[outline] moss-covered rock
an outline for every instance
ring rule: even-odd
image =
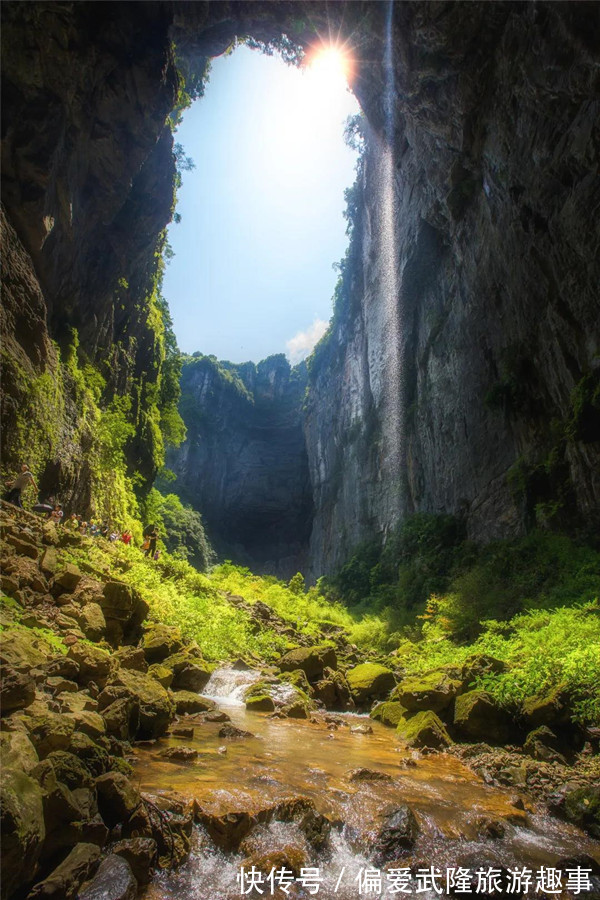
[[[106,706],[118,699],[130,699],[139,706],[139,724],[136,736],[140,739],[149,739],[159,737],[167,730],[169,724],[175,713],[175,705],[168,692],[154,679],[148,675],[130,670],[119,669],[111,678],[104,691],[98,699],[101,707]],[[103,696],[110,701],[104,704]]]
[[[38,765],[39,759],[36,749],[25,731],[17,730],[9,732],[0,732],[0,766],[21,768],[27,775]]]
[[[207,698],[202,697],[197,694],[187,691],[175,691],[172,695],[176,708],[177,715],[189,715],[200,712],[205,712],[215,709],[216,705],[215,702]]]
[[[489,655],[481,654],[469,656],[462,666],[461,677],[463,682],[466,687],[473,686],[479,678],[492,674],[500,674],[508,670],[508,665],[502,661]]]
[[[67,749],[75,729],[75,722],[67,715],[48,711],[43,714],[25,718],[24,723],[29,733],[29,737],[37,752],[40,759],[44,758],[54,751]]]
[[[38,783],[15,767],[3,766],[0,775],[0,826],[2,865],[2,898],[10,897],[22,886],[31,881],[46,833],[44,820],[42,791]]]
[[[100,687],[104,685],[111,671],[114,667],[114,663],[109,653],[101,648],[85,643],[78,642],[69,648],[67,657],[75,661],[79,667],[79,683],[85,685],[92,681]]]
[[[93,785],[93,777],[84,762],[71,752],[65,751],[52,751],[44,762],[51,763],[55,771],[57,780],[63,783],[72,790],[76,790],[80,788],[91,788]],[[32,777],[37,777],[38,770],[36,768],[32,773]],[[40,763],[41,767],[45,763]]]
[[[370,700],[387,695],[394,687],[396,683],[395,676],[391,670],[377,663],[363,663],[346,672],[346,678],[353,698],[357,705],[362,705]]]
[[[165,688],[169,688],[173,682],[174,676],[172,670],[160,663],[154,663],[148,667],[147,674],[154,679]]]
[[[162,665],[170,669],[173,673],[172,687],[177,690],[186,690],[194,692],[200,692],[207,685],[214,667],[196,656],[192,656],[189,652],[185,651],[174,654],[164,659]]]
[[[246,698],[246,709],[250,711],[262,711],[271,712],[275,710],[275,703],[269,694],[262,694],[254,694]]]
[[[147,884],[150,880],[151,874],[151,869],[155,862],[157,855],[157,845],[155,839],[138,837],[119,841],[112,848],[112,852],[126,860],[130,866],[136,880],[141,885]]]
[[[562,806],[565,818],[572,823],[585,830],[596,839],[600,841],[600,785],[587,785],[569,790],[565,793]]]
[[[311,687],[305,672],[301,669],[296,669],[294,670],[282,672],[279,678],[282,682],[287,682],[309,694]]]
[[[91,602],[83,606],[77,615],[77,621],[86,638],[92,641],[99,641],[106,635],[106,620],[101,607],[98,603]]]
[[[379,721],[386,726],[396,728],[400,722],[405,718],[407,711],[403,705],[398,701],[384,701],[376,706],[370,713],[370,717],[377,721]]]
[[[455,701],[454,720],[454,727],[461,736],[470,740],[501,744],[506,742],[509,738],[511,722],[508,714],[504,711],[490,694],[481,690],[473,690],[459,696]]]
[[[100,848],[94,844],[88,843],[79,843],[74,847],[63,861],[47,878],[35,885],[28,896],[33,900],[43,900],[60,897],[66,900],[71,900],[77,895],[79,886],[91,876],[99,865],[101,854]]]
[[[436,749],[442,749],[452,744],[452,740],[438,716],[431,711],[422,711],[408,719],[404,719],[399,722],[396,731],[397,735],[410,747],[421,748],[426,747]]]
[[[149,664],[161,662],[168,657],[178,653],[183,647],[183,639],[180,630],[176,627],[157,624],[154,624],[147,627],[141,641],[141,646],[144,651],[146,659]]]
[[[128,741],[134,738],[138,731],[139,727],[139,702],[135,699],[131,697],[124,697],[115,700],[103,709],[101,713],[107,733],[115,737],[120,740]]]
[[[299,648],[292,650],[280,658],[278,662],[279,668],[284,672],[289,672],[299,669],[303,670],[310,682],[321,678],[325,667],[337,670],[337,657],[333,647],[325,646],[315,646],[307,648]]]
[[[462,688],[462,682],[451,678],[444,671],[434,671],[426,674],[403,680],[396,688],[391,699],[399,701],[409,712],[414,712],[428,710],[439,713],[448,708]]]
[[[75,755],[82,761],[93,776],[98,776],[104,773],[109,767],[109,755],[107,751],[99,745],[87,735],[81,732],[74,732],[69,743],[69,751]]]
[[[563,686],[558,686],[551,690],[527,699],[522,705],[522,716],[531,728],[536,728],[543,725],[549,726],[558,725],[564,725],[570,722],[572,712],[568,693]]]
[[[141,797],[139,791],[130,780],[121,773],[109,772],[96,778],[95,783],[97,791],[99,812],[105,822],[111,827],[128,819],[141,803]]]

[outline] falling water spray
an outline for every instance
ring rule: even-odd
[[[401,302],[396,229],[398,217],[395,177],[395,130],[396,102],[393,31],[394,0],[387,0],[383,65],[384,83],[383,109],[384,115],[384,132],[381,151],[381,168],[379,180],[380,202],[381,301],[383,306],[385,326],[383,406],[385,443],[384,448],[385,457],[383,462],[387,478],[387,527],[392,527],[403,512],[404,457],[403,434],[403,348]]]

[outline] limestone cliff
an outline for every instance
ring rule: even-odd
[[[202,511],[209,538],[220,556],[251,565],[257,570],[289,578],[300,569],[305,569],[312,508],[307,456],[302,432],[301,411],[306,383],[306,367],[291,369],[284,356],[273,356],[255,366],[252,362],[236,366],[217,362],[215,357],[190,357],[183,366],[181,409],[188,432],[185,443],[168,457],[168,462],[178,477],[173,488],[187,501]]]
[[[106,397],[130,397],[137,438],[129,444],[129,461],[149,482],[156,469],[160,439],[157,409],[163,354],[153,295],[160,235],[171,214],[175,165],[166,120],[180,93],[172,41],[185,68],[224,51],[236,35],[308,46],[335,32],[347,41],[356,61],[352,85],[365,113],[370,137],[356,202],[355,241],[346,267],[342,306],[311,375],[305,430],[314,508],[309,564],[314,575],[333,569],[360,539],[385,532],[413,509],[464,514],[471,536],[481,539],[518,532],[534,524],[594,527],[600,506],[598,276],[600,205],[598,100],[600,25],[597,3],[170,2],[3,3],[3,200],[11,249],[4,272],[8,310],[3,319],[7,400],[3,413],[9,438],[24,408],[42,446],[36,471],[83,497],[89,485],[87,431],[76,427],[76,388],[64,372],[55,420],[47,421],[30,382],[44,399],[55,382],[57,343],[64,358],[73,328],[79,333],[79,362],[99,365],[107,378]],[[20,451],[7,440],[4,461],[14,466]]]

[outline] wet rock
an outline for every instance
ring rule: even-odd
[[[292,844],[286,844],[282,847],[269,850],[265,852],[256,852],[244,859],[241,864],[247,872],[252,866],[267,876],[273,868],[278,871],[282,869],[290,870],[294,877],[299,877],[301,870],[308,862],[305,851],[299,846]]]
[[[369,715],[375,720],[382,722],[385,726],[396,728],[400,722],[405,716],[407,711],[403,705],[398,701],[385,701],[376,705]]]
[[[208,712],[204,716],[204,721],[207,722],[218,723],[229,722],[230,718],[225,712],[218,710]]]
[[[356,782],[371,781],[384,781],[389,782],[393,780],[389,774],[366,768],[358,768],[350,771],[348,776],[350,781]]]
[[[282,715],[288,718],[301,719],[309,719],[309,710],[307,702],[301,698],[297,698],[291,702],[281,707],[280,711]]]
[[[28,896],[28,900],[42,900],[42,898],[64,898],[64,900],[70,900],[76,896],[79,887],[96,869],[100,861],[101,851],[95,844],[81,843],[73,848],[66,858],[47,878],[35,885]]]
[[[31,675],[19,673],[7,667],[3,667],[0,685],[0,708],[3,716],[15,710],[27,708],[32,703],[35,698],[35,683]]]
[[[231,812],[221,815],[215,815],[205,810],[197,803],[195,813],[196,819],[202,824],[217,847],[226,852],[236,851],[242,841],[250,832],[255,823],[254,819],[247,811]]]
[[[503,821],[486,816],[479,816],[474,819],[474,824],[478,834],[482,838],[486,840],[496,840],[505,836],[506,830],[506,825]]]
[[[176,709],[177,715],[184,715],[205,712],[215,709],[216,705],[214,701],[200,696],[188,691],[177,691],[172,694]]]
[[[138,789],[123,775],[116,772],[109,772],[95,779],[98,799],[98,809],[104,821],[111,827],[128,819],[141,804],[141,799]]]
[[[180,651],[183,647],[183,641],[180,630],[175,627],[163,625],[150,625],[146,629],[141,642],[141,646],[144,651],[146,659],[149,664],[160,662]]]
[[[134,876],[139,885],[148,884],[151,878],[151,870],[156,861],[157,853],[157,845],[153,838],[132,838],[119,841],[112,848],[113,854],[123,857],[130,866]]]
[[[580,787],[568,788],[562,793],[560,802],[555,808],[563,818],[586,831],[593,837],[600,841],[600,785],[585,785]]]
[[[337,670],[337,661],[335,650],[331,647],[324,647],[317,646],[306,648],[300,648],[290,651],[279,659],[278,664],[280,671],[287,672],[299,669],[305,673],[309,681],[316,680],[322,677],[325,667]]]
[[[199,754],[199,751],[193,748],[181,746],[179,747],[171,747],[164,750],[160,753],[160,757],[172,760],[186,762],[191,762],[198,758]]]
[[[403,805],[391,811],[385,816],[383,825],[376,837],[373,846],[373,859],[376,865],[380,866],[387,862],[397,859],[413,848],[420,831],[416,818],[409,806]]]
[[[237,738],[250,738],[255,736],[251,733],[239,728],[231,724],[225,724],[219,729],[218,736],[222,738],[236,739]]]
[[[370,700],[387,695],[394,687],[396,682],[393,672],[384,666],[374,663],[362,663],[346,673],[347,681],[353,698],[357,705],[362,705]]]
[[[0,774],[0,828],[2,859],[2,895],[7,898],[33,878],[45,835],[42,791],[37,782],[18,769],[4,765]]]
[[[147,674],[154,679],[165,688],[169,688],[173,681],[173,673],[170,669],[159,663],[154,663],[148,667]]]
[[[371,725],[361,724],[360,725],[350,726],[350,734],[367,735],[374,734]]]
[[[112,854],[102,862],[93,880],[79,893],[78,900],[136,900],[138,885],[128,861],[122,855]]]
[[[113,667],[110,654],[99,648],[89,644],[77,643],[70,647],[67,657],[77,663],[79,667],[79,683],[85,685],[92,681],[99,686],[104,685]]]
[[[314,699],[319,701],[328,709],[344,711],[350,710],[354,708],[354,704],[348,683],[342,672],[326,668],[324,671],[324,678],[316,683],[313,687],[313,695]]]
[[[410,712],[424,711],[429,710],[439,713],[448,708],[462,688],[462,683],[455,679],[450,678],[446,672],[440,671],[434,671],[424,675],[404,680],[398,685],[394,691],[391,699],[397,701]]]
[[[175,726],[171,729],[171,733],[173,736],[180,737],[187,739],[193,739],[194,735],[194,728],[185,726]]]
[[[425,748],[442,749],[450,745],[452,741],[439,717],[433,712],[428,711],[418,713],[409,719],[403,719],[397,726],[396,733],[408,746],[418,748]]]
[[[181,652],[168,657],[163,661],[163,665],[173,671],[173,688],[177,690],[185,690],[199,693],[209,681],[211,673],[211,667],[200,659],[192,657],[188,652]]]
[[[45,867],[48,862],[62,856],[77,844],[86,843],[93,844],[100,848],[104,847],[109,837],[109,831],[98,813],[91,818],[70,822],[62,825],[48,834],[43,846],[41,862]]]
[[[454,716],[454,727],[461,736],[475,741],[482,740],[493,743],[502,744],[508,740],[510,732],[510,720],[507,714],[487,692],[480,690],[472,690],[456,698]]]
[[[275,703],[269,694],[260,694],[252,694],[247,697],[245,702],[246,704],[246,709],[250,711],[260,711],[271,712],[275,710]]]

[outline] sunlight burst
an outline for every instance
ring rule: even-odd
[[[323,85],[347,86],[350,72],[350,61],[348,55],[339,47],[332,45],[323,48],[316,52],[309,61],[308,65],[310,74]]]

